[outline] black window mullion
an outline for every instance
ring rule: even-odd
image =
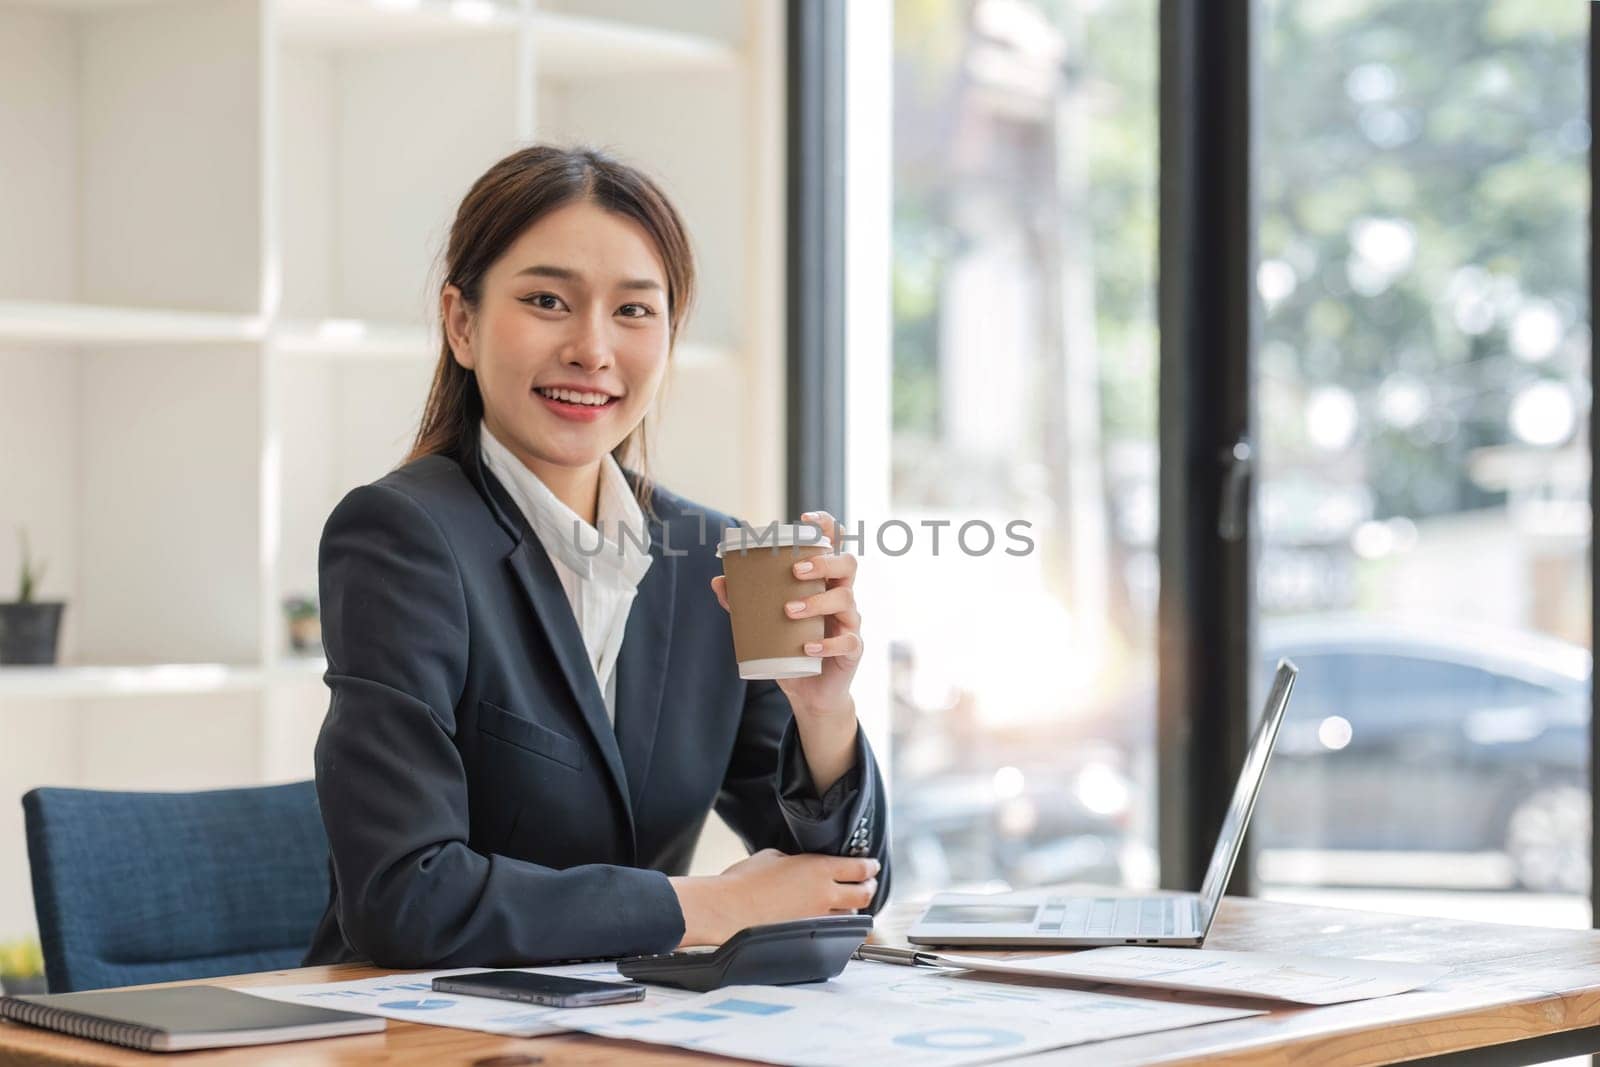
[[[844,0],[789,0],[787,11],[787,175],[787,452],[786,503],[791,520],[804,510],[823,509],[842,517],[845,497],[844,356],[845,318],[845,19]]]
[[[1244,757],[1253,666],[1252,545],[1249,481],[1236,483],[1241,510],[1230,517],[1238,536],[1223,537],[1222,503],[1228,479],[1245,474],[1253,457],[1235,448],[1252,440],[1252,402],[1254,230],[1251,196],[1251,0],[1162,0],[1161,11],[1159,324],[1160,328],[1160,577],[1158,659],[1158,838],[1163,886],[1197,889]],[[1234,886],[1250,885],[1247,852],[1235,868]]]
[[[1593,486],[1594,472],[1600,469],[1600,417],[1591,403],[1589,430],[1591,461],[1590,487],[1591,521],[1589,554],[1591,577],[1591,634],[1600,633],[1600,584],[1593,560],[1593,538],[1600,512]],[[1600,226],[1596,220],[1595,204],[1600,201],[1600,181],[1596,178],[1591,137],[1589,168],[1591,188],[1589,274],[1591,337],[1590,379],[1593,380],[1600,343],[1592,328],[1594,309],[1600,299],[1600,288],[1595,263],[1595,248],[1600,239]],[[1590,758],[1591,828],[1600,826],[1600,729],[1600,699],[1597,699],[1591,670]],[[1594,4],[1591,4],[1587,58],[1589,85],[1588,119],[1592,130],[1600,104],[1600,72],[1596,71],[1597,29]],[[1591,830],[1590,838],[1591,906],[1591,925],[1600,929],[1600,899],[1595,872],[1600,869],[1600,835]]]

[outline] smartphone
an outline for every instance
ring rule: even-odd
[[[497,970],[435,978],[431,983],[434,991],[566,1008],[633,1002],[644,998],[645,987],[631,983],[615,983],[513,970]]]

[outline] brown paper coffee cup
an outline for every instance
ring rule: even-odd
[[[786,614],[785,603],[821,592],[827,587],[823,579],[799,580],[792,568],[799,560],[831,551],[831,545],[817,542],[819,531],[811,526],[775,524],[764,527],[736,527],[726,530],[718,548],[726,579],[736,657],[741,678],[749,680],[814,676],[822,671],[822,658],[804,653],[805,643],[823,640],[826,619],[819,617],[793,619]]]

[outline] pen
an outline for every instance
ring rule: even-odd
[[[941,968],[945,966],[935,954],[908,949],[877,945],[862,944],[852,955],[855,959],[911,966],[921,966]]]

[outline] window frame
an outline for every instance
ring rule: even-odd
[[[1591,3],[1589,7],[1588,68],[1589,103],[1587,119],[1591,130],[1591,146],[1589,156],[1590,193],[1589,315],[1591,327],[1591,383],[1600,349],[1600,337],[1596,337],[1593,329],[1594,309],[1600,301],[1600,283],[1597,279],[1594,250],[1600,239],[1600,225],[1596,219],[1595,205],[1600,202],[1600,182],[1596,176],[1592,135],[1596,114],[1600,112],[1600,74],[1596,71],[1597,29],[1595,5]],[[1596,696],[1593,669],[1590,670],[1589,779],[1591,799],[1591,884],[1590,888],[1591,928],[1600,929],[1600,879],[1594,875],[1600,868],[1600,837],[1594,830],[1600,822],[1600,757],[1600,737],[1596,724],[1600,717],[1600,700]],[[1592,402],[1588,427],[1590,447],[1590,524],[1591,634],[1600,633],[1600,576],[1593,564],[1594,533],[1600,526],[1600,505],[1594,490],[1594,474],[1600,461],[1600,418]]]
[[[820,508],[843,517],[846,496],[845,427],[846,249],[846,0],[788,0],[786,14],[787,83],[787,129],[786,414],[785,510],[792,516]]]
[[[1248,452],[1254,439],[1255,227],[1253,192],[1253,0],[1163,0],[1160,6],[1159,231],[1158,293],[1160,441],[1157,762],[1157,831],[1161,884],[1169,889],[1194,890],[1202,880],[1248,746],[1255,640],[1251,595],[1256,546]],[[1248,892],[1253,873],[1247,839],[1229,886]],[[1231,536],[1224,536],[1223,496],[1230,478],[1238,480]]]

